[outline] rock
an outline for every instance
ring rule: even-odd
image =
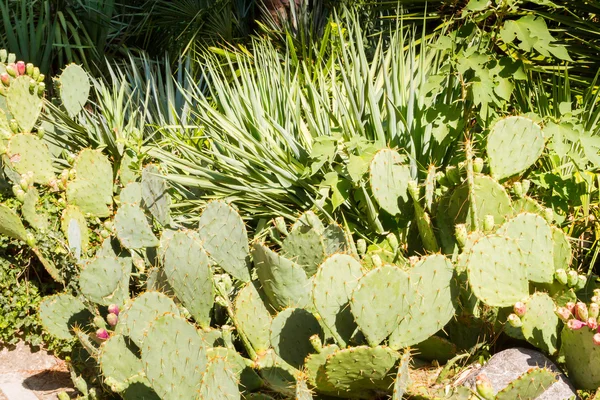
[[[503,389],[513,380],[517,378],[530,369],[534,367],[545,367],[557,373],[558,380],[543,393],[537,400],[558,400],[579,399],[575,389],[554,363],[541,353],[530,349],[520,348],[512,348],[496,354],[491,358],[485,366],[473,370],[464,380],[464,385],[469,387],[475,390],[475,382],[478,375],[485,373],[491,382],[495,393]]]

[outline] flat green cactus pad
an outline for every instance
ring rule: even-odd
[[[310,303],[310,283],[303,269],[295,263],[279,255],[268,248],[264,244],[254,243],[252,253],[253,259],[259,280],[272,308],[276,310],[281,310],[288,307],[293,307],[302,308]]]
[[[248,236],[244,222],[237,212],[230,206],[226,203],[222,201],[212,201],[207,206],[202,213],[199,222],[199,227],[198,231],[203,243],[205,249],[221,268],[239,280],[246,282],[250,281]]]
[[[19,217],[13,210],[6,206],[0,203],[0,234],[8,236],[15,239],[20,240],[25,242],[27,239],[27,232],[21,221]]]
[[[47,229],[50,223],[48,219],[48,215],[42,212],[37,210],[37,204],[39,200],[39,195],[38,191],[34,188],[29,188],[25,196],[24,202],[21,211],[24,219],[28,222],[30,226],[39,231],[43,231]]]
[[[121,160],[119,171],[119,178],[122,185],[126,186],[130,183],[135,182],[139,175],[138,171],[134,169],[134,158],[130,155],[128,151],[125,151]]]
[[[521,319],[523,324],[521,328],[524,337],[529,342],[546,353],[552,355],[557,352],[559,328],[560,322],[554,311],[556,306],[552,298],[547,293],[538,292],[531,296],[526,302],[527,310],[525,314]]]
[[[567,270],[571,264],[572,260],[572,250],[571,245],[567,236],[561,229],[552,226],[553,249],[553,253],[554,265],[555,269],[563,269]]]
[[[570,379],[577,388],[585,390],[596,390],[600,385],[600,346],[594,344],[593,337],[596,332],[585,327],[578,330],[570,330],[565,326],[562,331],[561,336],[561,346],[560,353],[564,355],[566,364]]]
[[[119,315],[119,321],[115,328],[115,333],[128,336],[138,347],[141,346],[149,326],[158,316],[167,313],[178,315],[179,311],[177,305],[167,296],[159,292],[148,291],[135,298],[128,301]]]
[[[146,208],[152,215],[162,226],[166,226],[170,224],[170,213],[171,197],[168,191],[168,185],[165,179],[161,174],[159,169],[155,165],[149,164],[142,171],[142,178],[141,182],[143,203]]]
[[[530,119],[519,116],[511,116],[500,120],[493,125],[487,138],[487,152],[492,176],[497,179],[502,179],[515,175],[524,171],[534,164],[541,154],[544,148],[544,138],[541,127],[537,123]]]
[[[9,141],[8,148],[9,164],[20,174],[33,173],[33,181],[38,184],[47,185],[55,178],[50,152],[46,144],[36,136],[31,134],[22,133],[12,136]]]
[[[88,75],[81,66],[74,64],[69,64],[62,72],[58,80],[60,84],[60,97],[63,105],[67,111],[70,117],[74,117],[79,114],[88,100],[91,87]]]
[[[252,361],[244,358],[234,349],[222,347],[207,348],[207,355],[210,360],[214,359],[215,357],[224,358],[230,366],[234,375],[236,376],[239,382],[239,388],[245,392],[249,392],[260,389],[263,385],[263,381],[252,368]]]
[[[420,343],[414,346],[415,351],[415,356],[423,360],[436,360],[442,363],[446,362],[457,354],[458,350],[457,346],[449,340],[439,336],[431,336],[431,337]]]
[[[147,332],[140,348],[144,367],[146,375],[152,387],[163,400],[195,399],[200,389],[203,374],[206,370],[208,362],[205,345],[195,327],[184,318],[173,314],[165,314],[152,322]]]
[[[392,400],[401,400],[409,387],[411,383],[410,372],[410,367],[411,355],[409,351],[406,351],[402,356],[399,364],[398,369],[394,383]]]
[[[325,258],[326,252],[324,237],[314,229],[307,227],[298,227],[297,229],[293,229],[284,240],[282,246],[282,254],[286,257],[295,262],[303,268],[309,277],[313,275],[316,271],[318,266]]]
[[[360,263],[351,256],[343,254],[335,254],[324,261],[319,268],[313,279],[312,297],[315,308],[321,317],[324,325],[328,328],[336,341],[340,346],[345,347],[357,327],[349,306],[349,301],[354,290],[363,274],[363,270]]]
[[[515,212],[515,215],[524,212],[533,213],[539,215],[543,217],[544,215],[544,210],[543,206],[529,196],[523,196],[525,197],[515,199],[513,202],[513,208]]]
[[[97,194],[104,192],[98,183],[84,180],[75,180],[67,184],[66,194],[68,203],[77,206],[83,213],[102,218],[108,217],[111,214],[109,206],[112,202],[112,198],[109,200],[101,195]]]
[[[300,372],[288,364],[284,361],[271,349],[269,349],[258,357],[255,361],[255,365],[264,381],[267,387],[271,388],[274,391],[289,396],[294,396],[295,393],[296,375]]]
[[[102,344],[99,351],[98,362],[102,371],[104,378],[111,383],[111,386],[119,392],[125,390],[129,385],[129,381],[142,374],[144,370],[142,362],[136,353],[135,346],[122,335],[112,335],[110,339]]]
[[[214,357],[209,362],[207,367],[202,375],[200,394],[199,399],[207,399],[237,400],[241,399],[241,394],[238,385],[238,379],[234,371],[233,367],[226,358],[218,357]]]
[[[556,374],[549,370],[544,368],[533,368],[510,383],[507,387],[501,390],[496,396],[496,400],[512,400],[516,399],[531,400],[535,400],[547,390],[550,386],[556,382]]]
[[[6,101],[9,110],[23,132],[31,132],[35,125],[41,113],[43,105],[42,99],[37,92],[37,87],[31,92],[30,87],[31,77],[24,75],[16,78],[12,81],[10,87],[7,92]]]
[[[406,272],[397,267],[391,266],[386,266],[373,269],[359,279],[358,284],[354,290],[350,302],[351,310],[357,324],[371,346],[377,346],[396,329],[402,315],[408,304],[407,294],[410,290],[408,276]]]
[[[77,246],[83,251],[87,250],[89,243],[89,231],[85,217],[79,208],[73,205],[67,205],[63,211],[61,217],[61,229],[68,241],[70,249]]]
[[[257,353],[265,352],[270,346],[270,330],[272,318],[259,295],[254,283],[250,282],[240,290],[235,300],[234,309],[235,316],[238,323],[238,327],[246,336]]]
[[[303,309],[295,308],[289,308],[280,312],[273,320],[271,325],[270,336],[271,345],[279,357],[295,368],[301,369],[306,357],[311,353],[315,351],[310,341],[311,335],[317,335],[323,340],[323,333],[318,321],[311,313]]]
[[[114,223],[118,239],[125,248],[132,249],[141,249],[151,247],[155,247],[159,245],[159,241],[154,235],[145,215],[140,207],[132,204],[122,204],[119,208],[114,219]]]
[[[315,353],[309,354],[304,363],[304,367],[309,381],[312,386],[318,389],[319,392],[326,393],[335,393],[337,390],[335,386],[328,382],[325,372],[325,365],[329,356],[340,350],[340,348],[336,345],[327,345],[322,348],[320,353]]]
[[[200,242],[192,231],[180,231],[175,233],[166,246],[163,266],[168,280],[175,293],[201,327],[206,328],[210,326],[210,315],[214,302],[214,292],[212,274],[209,259]]]
[[[527,278],[525,263],[520,248],[514,240],[501,236],[492,235],[482,237],[476,241],[468,252],[466,261],[469,283],[476,297],[487,305],[500,307],[511,306],[529,295],[529,286]]]
[[[124,304],[129,298],[129,284],[132,265],[130,257],[108,257],[97,257],[87,263],[81,272],[79,279],[79,286],[82,294],[92,302],[103,305],[118,304]]]
[[[68,294],[56,294],[58,295],[48,296],[40,303],[39,310],[40,319],[46,331],[58,339],[69,340],[72,338],[72,328],[76,326],[85,326],[91,321],[92,315],[82,302],[78,299]]]
[[[113,172],[111,163],[106,156],[102,154],[100,150],[85,149],[80,152],[73,166],[76,173],[76,179],[67,185],[67,201],[71,204],[77,205],[83,213],[101,217],[106,217],[110,215],[110,211],[109,207],[112,203],[113,185]]]
[[[382,149],[376,153],[370,165],[370,185],[375,199],[380,207],[392,215],[399,214],[401,210],[399,206],[401,200],[405,202],[408,201],[408,197],[407,190],[408,182],[411,178],[409,166],[403,165],[406,159],[394,150],[388,149]]]
[[[124,204],[132,204],[140,206],[142,201],[142,187],[141,183],[135,182],[130,182],[121,190],[119,198],[120,202]]]

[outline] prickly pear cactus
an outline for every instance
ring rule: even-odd
[[[51,154],[46,144],[36,136],[31,134],[21,133],[11,137],[8,142],[8,149],[7,158],[11,167],[20,174],[26,174],[29,172],[33,172],[33,181],[39,184],[48,185],[55,177],[51,159]]]
[[[158,222],[163,226],[168,226],[170,223],[170,213],[171,197],[168,191],[168,184],[155,165],[149,164],[142,171],[141,187],[142,191],[142,197],[145,207]]]
[[[370,175],[370,184],[373,195],[379,206],[391,215],[396,215],[400,213],[400,201],[404,202],[408,201],[408,194],[407,192],[408,182],[411,178],[409,166],[404,165],[405,159],[399,153],[394,150],[388,149],[383,149],[376,153],[370,165],[369,171]]]
[[[59,94],[63,105],[70,117],[74,117],[79,114],[88,100],[91,87],[89,79],[87,74],[81,66],[74,64],[69,64],[62,72],[57,81],[59,85]]]
[[[40,304],[39,309],[39,313],[43,326],[49,333],[58,338],[67,340],[73,337],[72,328],[76,326],[87,323],[91,318],[91,314],[82,301],[68,294],[57,294],[57,295],[46,297]]]

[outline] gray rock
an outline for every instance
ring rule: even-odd
[[[485,366],[475,369],[465,378],[464,385],[474,389],[477,376],[483,373],[488,377],[496,393],[506,387],[512,381],[534,367],[545,367],[557,373],[558,380],[543,393],[537,400],[558,400],[579,399],[575,389],[554,363],[541,353],[533,350],[522,348],[512,348],[496,354],[491,358]]]

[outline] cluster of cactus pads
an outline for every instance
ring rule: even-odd
[[[103,385],[127,399],[256,399],[399,398],[414,394],[427,398],[468,398],[476,395],[487,399],[534,398],[555,380],[553,373],[535,368],[500,393],[490,394],[482,381],[477,393],[463,387],[423,389],[411,377],[416,358],[446,360],[469,347],[456,345],[450,328],[458,315],[480,318],[483,309],[495,309],[508,335],[531,343],[551,355],[563,351],[568,365],[588,365],[584,376],[574,376],[580,387],[600,387],[597,341],[597,300],[588,307],[578,301],[577,292],[590,285],[588,279],[571,268],[571,248],[566,234],[553,224],[555,215],[527,196],[529,181],[515,179],[536,161],[544,149],[544,132],[536,122],[520,116],[498,120],[487,137],[487,162],[476,156],[472,143],[465,143],[465,161],[442,172],[432,166],[422,179],[413,175],[401,153],[387,147],[376,152],[368,169],[371,203],[392,216],[409,211],[414,217],[413,231],[408,237],[385,231],[385,245],[374,237],[354,240],[350,231],[331,221],[324,223],[313,211],[304,212],[290,227],[281,217],[250,239],[244,221],[232,204],[218,200],[206,204],[195,227],[178,225],[171,217],[169,188],[158,165],[149,164],[136,173],[125,151],[121,160],[111,160],[98,149],[86,149],[57,163],[48,148],[39,122],[43,107],[43,79],[38,70],[0,51],[0,141],[5,175],[12,185],[15,202],[0,205],[0,233],[28,244],[54,279],[65,284],[65,292],[48,297],[40,305],[39,315],[47,331],[61,340],[75,337],[96,364]],[[75,119],[87,101],[91,84],[82,68],[72,64],[63,71],[57,85],[65,113]],[[74,380],[84,398],[95,399],[96,390],[75,375]],[[65,253],[70,267],[54,261],[57,253]],[[41,200],[60,211],[54,219]]]

